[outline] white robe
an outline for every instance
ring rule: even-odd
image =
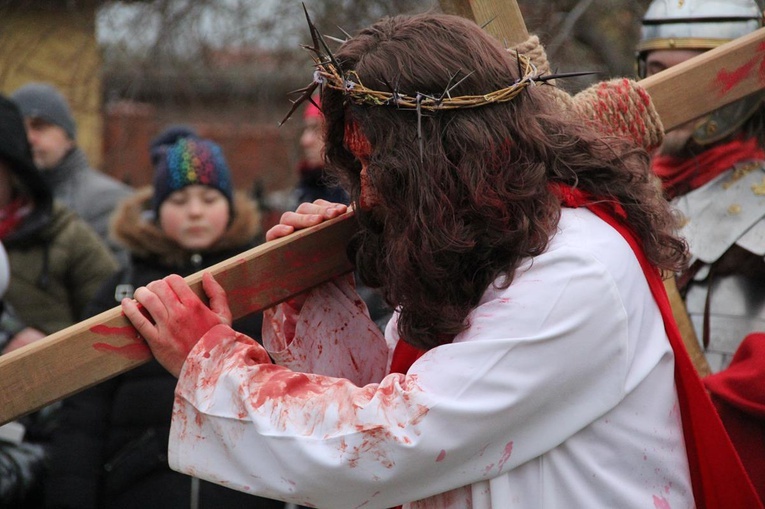
[[[221,324],[205,334],[187,359],[177,387],[168,460],[175,469],[243,491],[325,509],[406,507],[417,508],[553,508],[688,509],[694,505],[674,378],[674,358],[660,314],[634,254],[619,233],[585,209],[564,209],[557,231],[545,253],[522,265],[508,289],[489,288],[468,318],[470,326],[451,343],[430,350],[404,374],[386,374],[395,340],[395,323],[386,328],[387,343],[364,313],[364,305],[348,282],[338,280],[313,290],[297,316],[285,305],[267,313],[263,337],[274,359],[283,366],[271,364],[264,348]]]

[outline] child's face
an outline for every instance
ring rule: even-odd
[[[229,222],[230,211],[228,201],[220,191],[203,185],[190,185],[178,191],[173,192],[162,204],[159,209],[159,219],[160,225],[167,236],[177,242],[181,247],[191,250],[204,250],[213,245],[223,234],[226,230]]]

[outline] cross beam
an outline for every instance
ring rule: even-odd
[[[122,314],[119,306],[53,334],[35,343],[0,357],[0,425],[147,362],[151,357],[149,349]],[[208,269],[221,283],[227,291],[235,318],[270,307],[322,282],[350,271],[352,267],[345,254],[348,241],[357,228],[352,212],[339,218],[252,249]],[[765,28],[653,76],[641,82],[651,96],[666,128],[671,128],[765,87]],[[487,7],[492,2],[447,0],[443,4],[462,4],[462,14],[482,22],[490,20],[497,11]],[[506,1],[497,3],[517,13],[507,37],[501,36],[510,46],[526,40],[527,34],[515,2]],[[196,292],[201,295],[201,272],[186,278]],[[498,17],[487,28],[498,22]]]

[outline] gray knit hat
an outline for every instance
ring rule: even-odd
[[[47,83],[29,83],[16,90],[10,97],[17,104],[24,118],[41,118],[62,128],[72,140],[76,139],[76,125],[67,101],[57,89]]]

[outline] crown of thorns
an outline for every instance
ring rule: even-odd
[[[350,101],[356,104],[364,104],[376,106],[394,106],[399,109],[424,110],[435,111],[478,107],[489,104],[506,102],[512,100],[526,87],[534,84],[540,78],[535,67],[528,58],[519,55],[519,67],[523,66],[520,78],[507,87],[483,95],[465,95],[453,97],[451,91],[473,73],[471,72],[455,82],[457,75],[453,75],[442,93],[436,96],[430,94],[418,93],[414,96],[399,92],[394,89],[387,91],[374,90],[365,86],[355,71],[342,72],[332,61],[317,61],[314,76],[314,83],[343,92]]]
[[[317,87],[323,86],[342,91],[347,99],[354,104],[364,104],[374,106],[390,106],[400,109],[417,111],[419,119],[423,111],[434,111],[472,108],[511,101],[528,87],[539,83],[544,84],[554,79],[593,74],[589,72],[579,72],[556,74],[541,74],[530,59],[516,52],[519,78],[506,87],[482,95],[472,95],[452,96],[451,92],[473,73],[471,71],[455,82],[462,70],[452,75],[441,93],[435,94],[417,93],[413,96],[399,91],[384,78],[380,78],[389,91],[374,90],[365,86],[356,71],[344,71],[328,47],[324,38],[312,22],[304,4],[302,4],[313,42],[313,46],[303,45],[303,48],[312,51],[315,69],[313,82],[306,87],[292,92],[302,94],[299,98],[293,102],[292,107],[280,124],[286,122],[300,105],[306,101],[314,102],[312,96]]]

